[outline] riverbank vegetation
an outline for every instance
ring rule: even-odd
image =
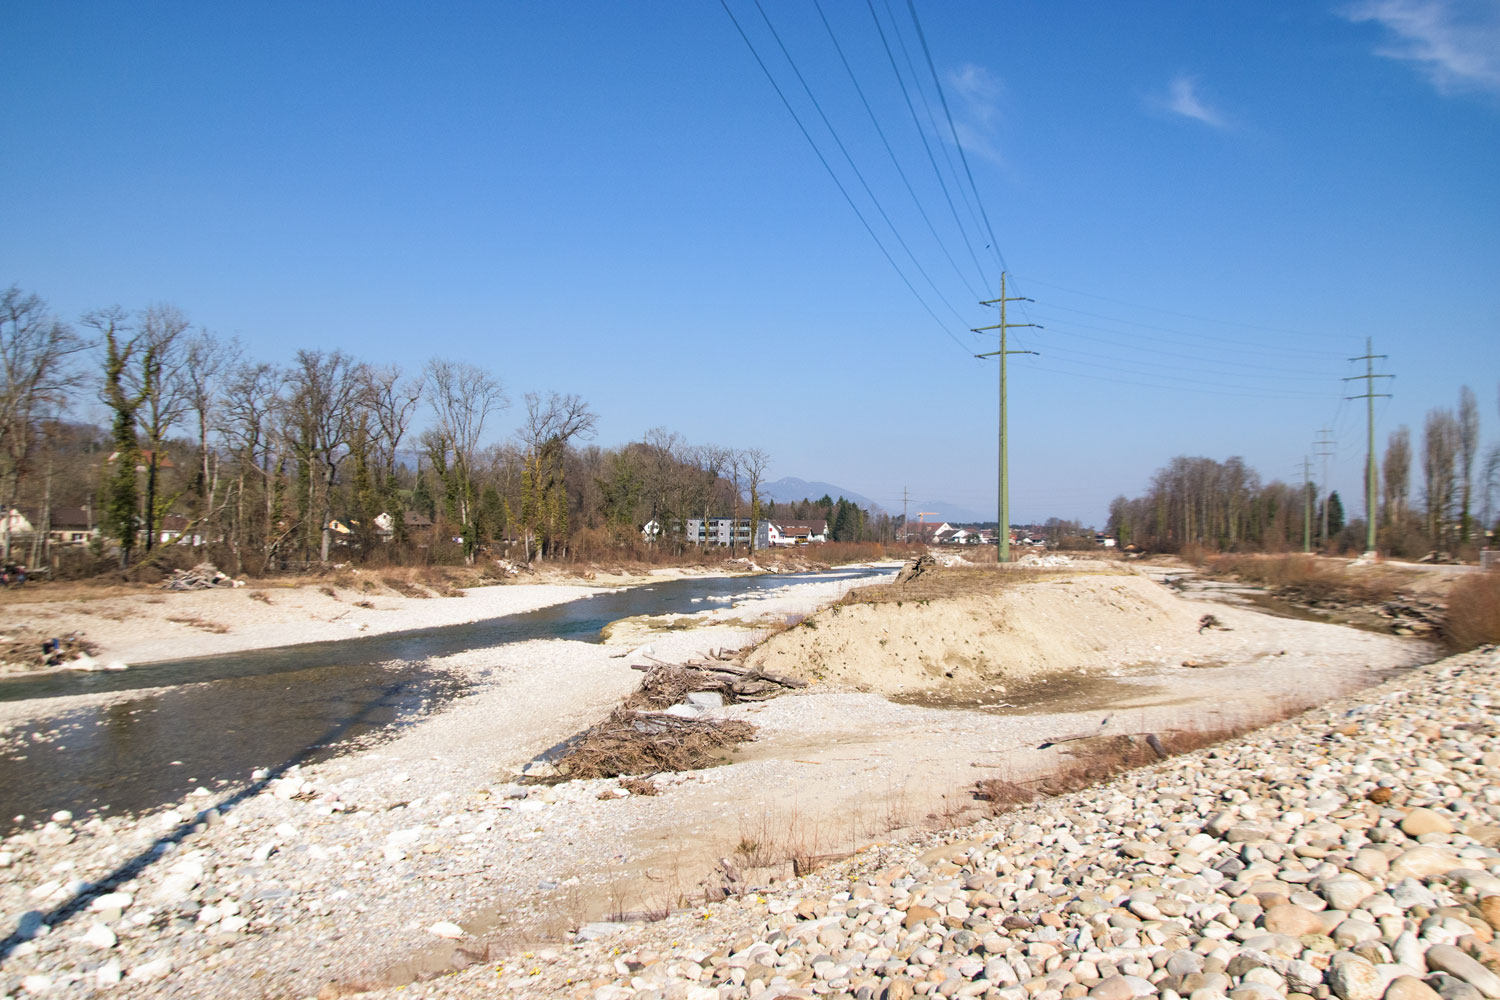
[[[762,492],[770,456],[759,448],[694,443],[667,428],[646,429],[638,440],[609,448],[593,443],[599,415],[576,393],[526,391],[516,400],[495,374],[463,361],[433,358],[418,373],[362,360],[342,351],[301,350],[281,364],[251,357],[238,343],[196,328],[173,306],[155,306],[132,314],[115,306],[90,312],[73,325],[54,315],[39,297],[14,287],[0,292],[0,348],[5,360],[0,391],[0,514],[3,561],[27,563],[61,579],[112,571],[143,576],[208,559],[236,576],[296,572],[335,564],[401,567],[504,561],[514,565],[620,563],[644,566],[710,564],[747,556],[744,541],[724,549],[690,544],[688,519],[728,515],[758,523],[772,517],[824,518],[835,541],[877,557],[896,540],[898,526],[889,516],[830,496],[777,506]],[[856,557],[853,549],[826,548],[816,557],[827,562]],[[103,403],[107,427],[82,419],[98,401]],[[503,413],[516,410],[515,430],[499,432]]]
[[[1238,456],[1220,462],[1213,458],[1178,456],[1154,474],[1145,493],[1137,498],[1118,496],[1110,504],[1108,530],[1121,543],[1152,551],[1183,552],[1196,548],[1214,552],[1288,552],[1309,547],[1331,554],[1364,550],[1368,532],[1364,518],[1346,518],[1346,510],[1364,509],[1363,498],[1345,498],[1314,481],[1288,483],[1278,479],[1266,482]],[[1376,538],[1379,552],[1409,559],[1433,553],[1435,557],[1472,561],[1488,536],[1500,527],[1500,442],[1481,455],[1479,406],[1474,391],[1464,385],[1456,409],[1437,407],[1427,413],[1417,454],[1409,427],[1401,426],[1389,434],[1377,471]]]

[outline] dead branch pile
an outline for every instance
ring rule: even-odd
[[[29,670],[50,666],[56,666],[87,655],[91,656],[98,651],[97,645],[77,633],[53,638],[40,634],[0,634],[0,672],[6,669]]]
[[[695,658],[681,664],[673,664],[647,656],[648,664],[636,665],[632,668],[646,672],[641,684],[623,704],[627,709],[663,709],[683,701],[689,693],[714,691],[722,696],[726,704],[749,701],[761,701],[776,697],[790,689],[805,687],[805,681],[771,674],[757,669],[746,669],[736,658],[737,652],[717,650],[705,657]]]
[[[738,720],[708,721],[685,719],[667,715],[645,714],[622,708],[575,739],[567,751],[554,762],[555,769],[567,779],[604,778],[698,769],[721,761],[716,752],[725,747],[751,739],[756,731],[754,725]]]
[[[232,587],[236,585],[231,577],[221,572],[211,563],[203,562],[187,570],[175,570],[170,578],[161,585],[163,589],[178,591],[189,591]]]

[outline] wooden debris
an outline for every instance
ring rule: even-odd
[[[683,663],[672,663],[646,655],[647,664],[634,664],[632,668],[646,673],[637,691],[624,703],[627,708],[662,709],[681,702],[689,693],[710,692],[721,694],[726,704],[768,700],[793,689],[805,687],[807,682],[744,666],[735,659],[739,651],[716,649],[709,656],[690,659]]]
[[[719,762],[716,750],[750,739],[756,728],[748,723],[736,720],[708,721],[687,719],[661,714],[645,714],[625,709],[616,709],[607,719],[580,735],[554,763],[557,772],[568,779],[615,777],[697,769]]]
[[[169,579],[162,584],[163,589],[178,591],[189,591],[233,587],[237,585],[233,579],[220,571],[211,563],[203,562],[187,570],[176,570]]]
[[[51,638],[42,634],[30,635],[0,634],[0,671],[8,667],[15,669],[28,670],[61,665],[98,652],[98,646],[78,633]]]

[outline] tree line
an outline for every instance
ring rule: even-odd
[[[762,492],[770,457],[763,449],[694,444],[666,428],[649,429],[640,440],[610,449],[593,444],[599,416],[578,394],[526,392],[519,401],[519,425],[508,437],[496,433],[498,419],[514,404],[497,375],[467,362],[434,357],[418,373],[360,360],[342,351],[299,350],[281,366],[249,357],[237,342],[194,327],[178,309],[162,304],[131,313],[115,306],[86,313],[74,325],[55,317],[40,297],[13,286],[0,293],[0,501],[4,511],[30,504],[44,521],[59,506],[88,507],[120,567],[143,559],[161,544],[191,542],[237,572],[261,572],[318,561],[474,558],[498,548],[519,561],[642,554],[643,545],[679,554],[687,550],[686,520],[728,513],[758,521],[771,509]],[[841,500],[827,508],[844,541],[880,540],[895,528]],[[107,429],[77,418],[95,400],[109,416]],[[6,560],[13,558],[9,517],[0,538]],[[654,522],[658,533],[643,540],[642,525]],[[37,523],[33,551],[49,525]]]
[[[1343,551],[1362,548],[1366,536],[1363,518],[1345,522],[1344,503],[1337,492],[1325,493],[1318,483],[1265,482],[1237,456],[1222,462],[1210,458],[1178,456],[1153,475],[1144,495],[1134,498],[1118,496],[1110,504],[1108,528],[1121,542],[1152,550],[1176,551],[1190,544],[1224,551],[1245,550],[1283,551],[1301,547],[1309,534],[1321,548]],[[1435,407],[1425,415],[1420,454],[1414,456],[1411,430],[1405,424],[1390,433],[1377,471],[1377,543],[1380,550],[1398,556],[1418,556],[1434,550],[1456,553],[1475,548],[1500,527],[1500,444],[1492,445],[1480,461],[1480,411],[1475,393],[1466,385],[1460,389],[1457,409]]]

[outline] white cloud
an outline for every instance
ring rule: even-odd
[[[1376,55],[1413,63],[1441,94],[1477,89],[1500,95],[1500,5],[1492,0],[1361,0],[1339,11],[1343,17],[1355,23],[1376,22],[1394,36],[1390,43],[1375,49]]]
[[[947,74],[947,90],[956,97],[954,112],[954,127],[960,143],[965,150],[998,164],[1004,164],[1004,157],[998,146],[995,136],[1001,117],[1001,101],[1005,93],[1004,84],[981,66],[967,64]]]
[[[1221,113],[1207,104],[1197,92],[1198,83],[1195,77],[1180,74],[1171,81],[1167,98],[1164,103],[1167,110],[1217,128],[1227,127],[1227,122]]]

